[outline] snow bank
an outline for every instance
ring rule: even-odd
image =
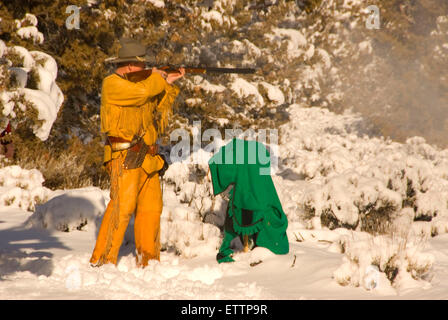
[[[194,213],[192,209],[179,207],[175,208],[171,207],[164,210],[161,223],[161,242],[162,248],[175,251],[176,253],[186,257],[205,256],[216,255],[221,242],[221,233],[218,227],[208,223],[204,223],[198,218],[197,213]]]
[[[336,115],[323,109],[317,108],[304,109],[297,105],[291,105],[288,111],[295,120],[281,127],[280,158],[289,160],[283,163],[302,181],[294,191],[283,189],[286,194],[282,199],[295,199],[295,203],[288,206],[299,208],[294,212],[287,213],[290,219],[297,220],[304,217],[313,226],[312,220],[315,216],[320,219],[324,227],[335,228],[343,226],[355,229],[376,232],[386,232],[391,221],[398,217],[402,208],[412,208],[414,214],[413,219],[430,221],[433,231],[445,233],[448,214],[448,205],[446,200],[448,189],[448,180],[446,175],[447,153],[425,143],[424,138],[413,138],[402,144],[375,137],[369,138],[361,119],[352,114]]]
[[[34,210],[35,205],[45,201],[51,194],[52,191],[42,186],[44,179],[41,173],[37,169],[27,170],[23,169],[18,166],[9,166],[0,169],[0,206],[9,206],[21,208],[29,211]]]
[[[374,237],[369,235],[354,233],[351,237],[345,236],[340,239],[340,243],[345,253],[343,260],[343,264],[334,272],[334,278],[339,284],[344,285],[362,286],[366,289],[370,290],[376,287],[386,287],[390,284],[394,288],[399,291],[411,288],[425,288],[429,286],[428,282],[424,280],[430,271],[434,263],[435,257],[430,253],[423,252],[424,242],[415,238],[411,239],[397,238],[393,238],[381,236]],[[377,273],[375,276],[375,269]]]
[[[36,210],[26,223],[29,227],[38,227],[52,230],[56,230],[68,232],[74,230],[86,229],[95,226],[99,226],[99,220],[105,211],[106,203],[106,199],[103,191],[95,187],[76,189],[60,192],[47,202],[36,206]]]
[[[161,223],[161,239],[162,247],[173,250],[186,257],[209,255],[215,255],[221,241],[221,233],[218,227],[222,222],[219,215],[222,211],[223,203],[221,196],[214,198],[211,183],[207,182],[205,173],[208,169],[208,160],[212,154],[201,149],[193,153],[186,159],[180,162],[175,162],[171,164],[164,177],[164,205]],[[194,163],[199,160],[199,164]]]
[[[50,277],[41,276],[38,282],[34,279],[36,286],[48,286],[48,282],[55,288],[71,296],[88,297],[102,297],[106,299],[186,299],[190,300],[213,299],[255,299],[272,298],[266,289],[253,282],[238,282],[230,285],[222,280],[226,277],[226,270],[225,266],[207,262],[200,265],[193,265],[172,254],[161,253],[161,261],[150,261],[148,266],[143,269],[135,268],[135,259],[131,255],[120,258],[117,267],[110,265],[105,265],[100,268],[92,268],[85,263],[89,258],[89,254],[72,254],[62,257],[55,265]]]

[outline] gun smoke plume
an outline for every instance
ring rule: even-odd
[[[445,0],[421,0],[417,1],[375,1],[381,11],[381,28],[377,30],[364,30],[362,25],[352,39],[370,38],[371,53],[355,59],[350,58],[340,62],[349,66],[343,70],[345,79],[343,89],[345,98],[344,105],[362,114],[374,124],[381,134],[401,142],[412,136],[423,136],[427,142],[443,148],[448,147],[447,133],[448,132],[448,4]]]

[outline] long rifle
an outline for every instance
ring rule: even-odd
[[[252,68],[229,68],[207,67],[185,67],[185,73],[196,74],[226,74],[230,73],[243,74],[253,74],[256,70]],[[152,72],[152,69],[143,69],[143,70],[127,73],[124,75],[127,80],[134,82],[142,81],[150,76]],[[179,73],[180,66],[163,66],[157,68],[168,73]]]

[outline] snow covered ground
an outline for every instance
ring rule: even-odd
[[[436,255],[432,281],[423,289],[410,289],[398,295],[386,281],[380,281],[375,289],[369,291],[361,287],[342,287],[331,277],[341,264],[343,255],[329,250],[331,245],[325,242],[314,241],[296,242],[292,238],[290,254],[283,256],[275,256],[260,249],[247,254],[243,253],[236,255],[236,263],[217,265],[214,254],[209,253],[193,258],[183,258],[168,252],[162,253],[160,262],[153,262],[144,270],[135,267],[132,245],[124,245],[121,251],[121,257],[117,267],[109,265],[98,268],[89,267],[88,261],[95,242],[95,230],[68,232],[50,232],[43,230],[23,228],[22,224],[31,214],[21,210],[3,209],[0,213],[1,220],[0,291],[0,299],[400,299],[446,299],[448,295],[448,234],[430,240],[428,251]],[[261,257],[264,262],[254,267],[250,267],[251,262],[256,262]]]
[[[367,136],[360,118],[352,114],[336,115],[324,109],[291,105],[288,111],[292,120],[280,128],[279,167],[273,179],[289,221],[288,235],[290,243],[290,254],[276,256],[261,247],[247,253],[237,253],[233,264],[217,264],[215,257],[221,240],[222,210],[225,202],[220,196],[212,200],[210,183],[195,177],[196,169],[206,169],[206,163],[195,166],[186,162],[173,164],[167,172],[164,185],[164,210],[162,214],[162,253],[160,262],[153,261],[146,269],[137,269],[133,251],[132,222],[125,237],[117,266],[108,265],[93,269],[88,262],[93,249],[102,214],[108,200],[108,191],[92,187],[74,190],[52,191],[42,187],[42,180],[38,173],[14,167],[2,168],[0,215],[0,299],[447,299],[448,293],[447,176],[448,150],[439,150],[427,144],[420,138],[411,139],[404,145],[380,138]],[[380,210],[392,210],[384,234],[375,236],[366,232],[368,215]],[[323,225],[327,216],[333,214],[333,225]],[[338,222],[351,228],[337,228]]]

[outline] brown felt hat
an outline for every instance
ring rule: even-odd
[[[122,38],[120,41],[121,46],[118,51],[118,57],[115,57],[107,59],[106,60],[107,63],[111,63],[132,62],[147,62],[148,60],[146,54],[146,47],[136,40],[127,38]]]

